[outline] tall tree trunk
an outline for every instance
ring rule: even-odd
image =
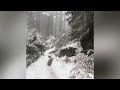
[[[51,22],[51,33],[53,36],[53,10],[52,12],[51,19],[50,24]]]
[[[56,18],[55,14],[56,16],[56,11],[54,11],[54,15],[53,18],[54,16],[53,22],[54,22],[53,26],[54,30],[53,29],[53,34],[55,37],[55,33],[56,23]]]
[[[60,11],[60,22],[59,31],[61,34],[62,28],[62,11]]]
[[[45,39],[45,16],[43,14],[43,27],[44,37]]]
[[[56,34],[57,24],[57,10],[55,13],[56,18],[55,21],[55,36],[56,38]]]
[[[65,15],[63,11],[63,33],[65,30]]]
[[[51,34],[51,24],[52,26],[51,16],[49,16],[49,34]]]
[[[50,34],[53,35],[53,11],[51,11],[50,20],[49,24],[50,22]]]

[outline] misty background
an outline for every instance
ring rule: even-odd
[[[26,78],[34,79],[38,79],[45,78],[53,79],[57,77],[59,79],[67,78],[72,79],[81,79],[86,78],[91,79],[89,78],[94,78],[94,59],[93,55],[94,51],[94,43],[93,45],[94,37],[94,12],[92,11],[28,11],[27,14],[27,27],[26,48]],[[48,62],[48,67],[47,65]]]
[[[19,78],[17,79],[25,78],[26,62],[26,52],[25,48],[26,42],[25,43],[26,25],[26,16],[25,12],[21,11],[0,11],[0,77],[1,79],[8,78]],[[119,32],[120,27],[119,23],[120,19],[120,12],[118,11],[95,11],[94,16],[94,21],[95,23],[94,28],[95,32],[94,36],[95,40],[94,44],[95,46],[95,78],[120,78],[120,70],[119,66],[120,50],[119,52],[120,45],[119,41],[120,35],[119,37],[120,30]]]

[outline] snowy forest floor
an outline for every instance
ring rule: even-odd
[[[93,77],[94,77],[92,73],[88,73],[87,71],[87,74],[82,66],[82,63],[80,62],[77,62],[76,63],[72,61],[75,60],[77,58],[79,58],[79,61],[80,61],[79,55],[83,55],[83,53],[81,54],[80,53],[75,56],[69,57],[64,56],[62,57],[57,57],[53,54],[55,53],[50,54],[51,51],[55,50],[55,48],[51,48],[53,49],[50,49],[44,52],[44,54],[35,62],[29,66],[26,70],[26,78],[29,79],[93,79]],[[53,65],[49,66],[47,64],[49,60],[49,56],[52,56],[53,59],[52,64]],[[68,59],[72,62],[67,63],[63,61],[67,59],[65,58],[70,58]],[[66,48],[68,47],[64,47],[62,48]],[[85,58],[85,55],[84,56]],[[82,57],[81,58],[82,60]]]

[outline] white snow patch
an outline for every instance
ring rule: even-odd
[[[69,44],[65,46],[64,46],[60,49],[63,49],[71,47],[78,48],[77,43],[78,42],[70,44]]]

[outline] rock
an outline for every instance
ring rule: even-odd
[[[66,55],[68,57],[75,56],[76,50],[77,48],[76,48],[71,47],[67,48],[60,50],[59,57],[62,57]]]

